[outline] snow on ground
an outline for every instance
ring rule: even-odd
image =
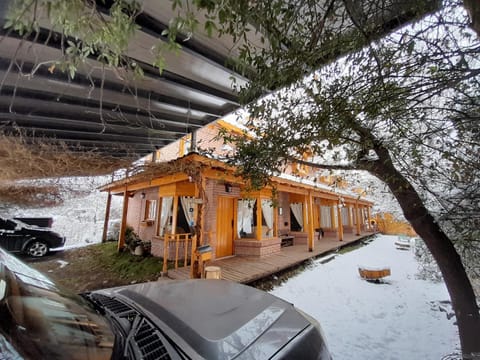
[[[448,294],[444,283],[417,279],[416,277],[419,267],[412,250],[399,250],[394,246],[397,236],[378,236],[373,242],[354,251],[340,255],[330,262],[322,264],[317,260],[313,266],[270,292],[292,303],[297,307],[311,315],[319,321],[326,336],[327,342],[334,359],[427,359],[438,360],[459,350],[458,332],[455,325]],[[384,279],[389,283],[381,284],[371,283],[361,279],[358,272],[358,265],[377,267],[386,264],[391,268],[391,276]]]
[[[66,237],[65,248],[84,246],[93,243],[101,242],[102,238],[107,198],[107,193],[98,191],[98,187],[108,182],[108,177],[99,177],[81,178],[67,178],[62,180],[61,184],[67,186],[75,191],[71,193],[65,192],[65,201],[61,206],[27,209],[11,207],[6,213],[1,216],[18,217],[49,217],[53,218],[52,230],[53,230]],[[110,216],[110,224],[121,218],[121,210],[123,199],[121,196],[112,196]]]

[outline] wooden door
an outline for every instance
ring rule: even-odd
[[[234,226],[234,199],[227,197],[218,197],[217,214],[217,230],[216,237],[217,241],[216,248],[216,258],[233,255]]]

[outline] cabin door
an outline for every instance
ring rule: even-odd
[[[234,226],[234,199],[229,197],[221,197],[221,195],[218,199],[217,214],[217,230],[216,237],[217,241],[216,250],[216,258],[233,255]]]

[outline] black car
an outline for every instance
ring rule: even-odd
[[[0,218],[0,246],[10,252],[20,252],[35,257],[40,257],[45,255],[52,249],[62,247],[65,242],[65,238],[48,228],[30,225],[16,219],[12,219]]]
[[[248,286],[222,280],[190,280],[182,281],[164,280],[95,291],[76,296],[60,291],[51,280],[0,249],[0,351],[3,359],[147,359],[331,359],[318,322],[296,309],[293,305],[267,293]]]

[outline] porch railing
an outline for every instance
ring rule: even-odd
[[[188,233],[184,233],[180,234],[164,234],[164,241],[163,272],[166,273],[168,269],[168,261],[174,261],[175,269],[178,269],[179,262],[181,262],[180,255],[181,248],[183,251],[183,266],[185,267],[189,265],[191,261],[191,256],[194,250],[192,248],[193,241],[192,240],[192,234]],[[173,256],[169,256],[171,252],[170,249],[171,244],[173,244],[173,252],[174,252]]]

